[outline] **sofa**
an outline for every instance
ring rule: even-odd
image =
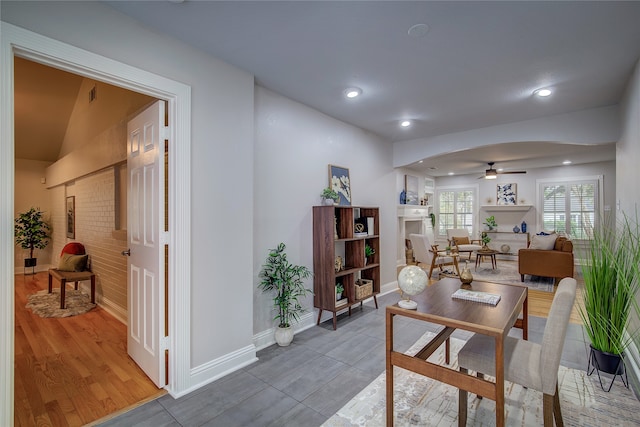
[[[574,274],[574,261],[573,246],[572,242],[565,237],[550,234],[548,235],[535,235],[529,244],[528,248],[518,250],[518,270],[523,283],[525,274],[546,277],[554,277],[556,286],[562,278],[569,277],[573,278]]]

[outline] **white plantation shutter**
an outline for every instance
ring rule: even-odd
[[[475,189],[461,189],[449,190],[443,189],[438,192],[438,213],[437,234],[440,236],[446,236],[446,230],[452,228],[466,228],[472,237],[474,234],[474,216],[477,209],[475,199],[476,201]]]
[[[596,225],[596,214],[599,208],[598,179],[588,180],[544,183],[540,184],[540,192],[542,199],[539,204],[543,207],[542,218],[544,231],[554,231],[565,234],[576,240],[587,239],[592,227]]]

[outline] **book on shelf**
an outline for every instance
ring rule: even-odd
[[[484,303],[492,305],[497,305],[501,298],[500,294],[494,294],[486,292],[469,290],[465,289],[459,289],[452,294],[452,298]]]

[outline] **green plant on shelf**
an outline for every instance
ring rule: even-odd
[[[493,215],[486,218],[484,224],[490,229],[488,230],[493,230],[493,229],[498,227],[497,223],[494,216]]]
[[[375,250],[369,245],[365,245],[365,256],[368,257],[369,257],[375,254]]]

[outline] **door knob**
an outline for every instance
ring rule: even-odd
[[[127,255],[125,256],[130,256],[131,252],[130,254],[130,249],[128,249],[123,251],[120,253],[124,256]]]

